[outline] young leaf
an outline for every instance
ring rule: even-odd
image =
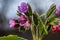
[[[56,8],[56,5],[54,4],[52,4],[50,8],[47,12],[46,14],[46,18],[48,18]]]
[[[36,14],[38,17],[38,22],[40,27],[39,30],[40,35],[43,36],[44,32],[46,34],[48,34],[47,29],[44,27],[46,27],[41,18],[38,14],[37,12]]]
[[[56,16],[57,15],[53,14],[51,15],[46,19],[45,24],[47,24],[45,25],[50,24],[50,22],[54,21],[56,17]]]
[[[33,16],[34,24],[37,25],[38,25],[38,15],[37,17],[35,10]]]
[[[40,17],[39,20],[40,30],[39,30],[42,36],[45,32],[45,34],[48,34],[47,30],[45,25],[41,19]]]
[[[28,3],[28,12],[24,14],[26,14],[28,16],[32,16],[32,10],[30,5]]]
[[[32,10],[30,5],[28,3],[29,7],[28,11],[29,15],[32,15]]]
[[[49,23],[52,25],[54,25],[58,24],[58,19],[55,18],[55,20]]]

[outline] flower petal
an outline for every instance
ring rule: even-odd
[[[28,20],[25,24],[26,27],[30,27],[30,24]]]

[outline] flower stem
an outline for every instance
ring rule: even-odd
[[[32,14],[31,20],[32,18],[31,22],[32,20],[31,24],[30,28],[31,26],[32,37],[33,35],[33,40],[36,40],[36,37],[34,27],[33,15]]]
[[[39,37],[39,40],[42,40],[42,37]]]
[[[35,37],[36,39],[34,29],[33,27],[33,24],[31,22],[31,30],[33,38],[33,40],[36,40]]]
[[[36,40],[38,40],[38,26],[36,26]]]

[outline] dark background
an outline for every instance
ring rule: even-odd
[[[3,31],[5,30],[0,30],[0,36],[6,36],[10,34],[17,35],[21,37],[23,37],[29,40],[33,40],[32,39],[31,31],[27,31],[23,33],[24,32],[20,32],[16,29],[14,30],[7,30]],[[44,36],[43,39],[44,40],[60,40],[60,32],[56,32],[56,33],[49,32],[49,34]]]

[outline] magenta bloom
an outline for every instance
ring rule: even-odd
[[[18,19],[20,23],[19,25],[22,26],[30,27],[30,23],[28,19],[28,18],[23,15],[21,15]]]
[[[53,32],[56,32],[58,29],[59,25],[54,25],[52,29]]]
[[[55,32],[60,31],[60,25],[54,25],[52,29],[52,32]]]
[[[25,26],[27,27],[31,26],[30,25],[29,21],[26,21]]]
[[[60,16],[60,6],[56,8],[56,15],[59,16]]]
[[[28,4],[24,2],[23,1],[19,7],[18,5],[18,11],[21,13],[26,13],[28,10]]]
[[[10,28],[15,27],[16,23],[14,19],[11,19],[9,20]]]

